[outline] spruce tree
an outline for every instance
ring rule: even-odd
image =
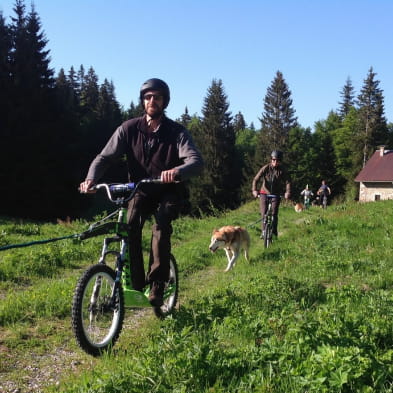
[[[182,114],[180,119],[177,121],[181,124],[186,128],[188,128],[189,123],[190,123],[192,118],[191,117],[189,114],[187,106],[186,105],[184,113]]]
[[[133,101],[131,101],[130,106],[127,111],[126,110],[123,114],[123,120],[126,120],[142,116],[144,114],[144,110],[142,105],[139,101],[137,105],[135,105]]]
[[[346,117],[348,114],[351,108],[355,106],[355,102],[354,87],[353,87],[351,79],[348,77],[344,86],[340,94],[342,98],[342,102],[339,102],[340,106],[338,112],[342,118],[342,119]]]
[[[358,98],[358,102],[360,122],[360,128],[359,139],[362,146],[363,156],[363,167],[377,146],[388,142],[388,130],[386,120],[384,114],[384,101],[383,92],[379,87],[379,81],[375,79],[376,75],[371,66]]]
[[[359,118],[357,109],[355,107],[351,107],[348,114],[347,114],[342,122],[342,126],[332,132],[332,139],[335,155],[335,162],[337,173],[337,179],[342,179],[342,190],[348,200],[354,200],[358,195],[358,187],[353,180],[361,168],[362,156],[362,150],[357,147],[356,139],[359,129]]]
[[[105,120],[109,123],[109,127],[113,127],[119,125],[121,121],[121,113],[120,106],[116,98],[114,84],[105,79],[103,83],[99,89],[99,94],[97,106],[97,111],[98,119]]]
[[[45,50],[48,42],[43,31],[41,29],[41,24],[40,19],[33,5],[32,5],[30,13],[28,14],[27,25],[26,24],[28,43],[30,46],[31,57],[29,59],[29,65],[33,71],[32,74],[35,78],[30,83],[35,84],[35,88],[40,89],[53,88],[54,84],[54,70],[50,68],[50,55],[49,57],[50,50]]]
[[[21,120],[25,121],[32,118],[42,118],[44,114],[42,111],[47,111],[46,106],[52,102],[51,91],[54,85],[54,72],[50,67],[49,50],[44,50],[48,42],[41,30],[41,23],[38,15],[33,7],[27,16],[23,0],[17,0],[14,10],[17,16],[11,18],[13,23],[11,25],[12,43],[13,47],[11,53],[11,75],[14,93],[13,96],[16,104],[23,108],[21,116],[16,112],[16,117]]]
[[[63,161],[64,170],[63,179],[71,179],[67,183],[75,185],[81,179],[80,168],[80,158],[78,155],[80,141],[79,126],[80,121],[79,112],[79,103],[76,90],[71,79],[65,74],[65,70],[61,68],[55,80],[56,96],[56,101],[58,106],[57,113],[57,118],[56,133],[64,151],[67,161],[62,156],[59,161]]]
[[[7,165],[12,167],[12,171],[6,171],[9,177],[7,185],[14,190],[13,196],[9,202],[3,205],[8,214],[15,211],[19,215],[25,215],[29,217],[40,217],[47,215],[55,214],[56,202],[48,191],[57,180],[55,155],[59,156],[63,153],[56,150],[56,100],[54,85],[53,71],[50,67],[49,50],[46,50],[47,41],[41,27],[40,19],[33,6],[27,15],[23,0],[16,0],[14,9],[15,15],[11,19],[9,29],[11,36],[10,66],[9,71],[10,79],[8,125],[8,129],[12,130],[7,141]],[[46,190],[36,180],[46,180]],[[25,198],[26,189],[29,193],[29,198]]]
[[[234,130],[236,134],[240,131],[246,129],[247,125],[244,118],[243,114],[240,112],[238,112],[235,116],[233,122],[233,124]]]
[[[267,93],[264,100],[264,110],[261,121],[262,125],[261,135],[262,139],[261,143],[262,143],[266,146],[265,150],[270,151],[275,150],[286,150],[290,128],[297,126],[297,117],[295,117],[295,111],[292,104],[291,93],[281,71],[277,71],[276,75],[271,85],[267,90]]]
[[[84,166],[86,168],[88,164],[103,147],[104,142],[98,131],[99,122],[98,115],[99,90],[98,77],[93,68],[91,66],[86,74],[83,67],[82,64],[78,73],[80,89],[79,103],[80,111],[80,122],[81,144],[80,149],[85,158],[86,162]]]
[[[9,98],[11,93],[10,64],[11,44],[11,35],[9,27],[6,24],[2,13],[0,10],[0,134],[3,141],[8,132],[9,128],[8,119],[9,112],[11,109],[9,106],[10,102]]]
[[[59,72],[55,81],[57,100],[58,104],[61,108],[62,112],[67,112],[67,117],[72,113],[72,117],[74,117],[78,107],[77,93],[70,79],[67,77],[63,68],[61,68]]]
[[[98,106],[99,96],[99,92],[98,77],[93,67],[89,67],[87,74],[82,76],[81,72],[81,81],[80,104],[83,109],[83,112],[90,115],[93,113],[97,112]]]
[[[99,147],[96,153],[98,153],[105,145],[115,130],[122,122],[122,115],[119,103],[116,98],[115,89],[113,83],[105,79],[99,90],[99,96],[96,110],[97,116],[97,125],[94,131],[94,138],[96,138],[96,143]],[[103,180],[107,180],[109,182],[127,182],[127,173],[126,162],[124,159],[123,161],[117,162],[107,171]]]
[[[79,106],[80,88],[80,87],[78,79],[78,75],[73,66],[71,66],[67,76],[67,80],[70,87],[73,91],[73,94],[75,98],[75,103]]]
[[[204,105],[202,111],[203,116],[202,123],[201,132],[203,139],[203,143],[200,147],[202,151],[205,162],[204,183],[206,187],[206,196],[205,201],[209,201],[217,208],[226,208],[236,206],[238,199],[239,175],[234,172],[233,163],[235,140],[235,135],[232,124],[231,114],[228,110],[229,106],[222,82],[221,80],[213,80],[211,85],[204,100]]]
[[[9,117],[12,106],[10,106],[11,85],[10,74],[11,37],[9,28],[6,24],[2,13],[0,11],[0,140],[3,141],[0,145],[0,169],[0,184],[6,184],[8,175],[4,169],[6,168],[10,158],[8,155],[9,149],[10,138],[12,134],[12,129],[10,126]],[[0,186],[0,192],[3,191]]]

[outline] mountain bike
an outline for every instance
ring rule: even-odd
[[[277,195],[271,194],[267,194],[266,197],[267,209],[265,215],[264,213],[263,222],[263,229],[264,227],[263,233],[264,247],[267,248],[272,244],[273,238],[273,212],[272,201],[276,198],[281,198]]]
[[[87,269],[80,278],[75,288],[72,305],[72,327],[78,344],[87,353],[94,356],[98,356],[113,346],[118,339],[122,329],[125,312],[125,307],[132,308],[153,308],[157,317],[163,318],[172,312],[176,305],[178,297],[178,270],[176,261],[172,254],[170,258],[170,274],[164,290],[164,304],[160,307],[153,307],[148,299],[150,289],[149,284],[142,292],[132,289],[131,270],[131,262],[129,252],[129,237],[130,229],[127,223],[127,204],[135,195],[141,183],[162,182],[157,179],[144,179],[137,183],[115,184],[98,184],[92,188],[96,190],[104,189],[109,200],[118,206],[117,210],[91,225],[88,230],[79,234],[81,240],[110,233],[114,236],[104,238],[101,254],[98,262]],[[111,256],[115,259],[114,268],[110,267],[106,260]],[[116,242],[119,246],[118,250],[112,250],[110,245]]]
[[[320,200],[320,204],[321,208],[325,209],[327,208],[328,196],[325,194],[320,194],[319,196]]]

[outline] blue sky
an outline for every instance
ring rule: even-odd
[[[278,70],[282,72],[292,94],[293,106],[301,126],[313,128],[315,121],[326,119],[329,111],[337,109],[341,100],[340,93],[349,76],[358,95],[371,66],[375,71],[385,98],[385,114],[389,122],[393,122],[393,31],[391,27],[393,15],[393,1],[389,0],[273,0],[269,1],[261,0],[153,0],[147,1],[125,0],[33,0],[47,39],[51,58],[51,67],[57,72],[63,67],[67,73],[72,65],[77,70],[82,63],[86,70],[91,66],[95,69],[101,83],[106,79],[113,81],[118,101],[127,108],[131,101],[137,102],[140,85],[148,78],[157,77],[164,79],[171,88],[171,100],[167,112],[168,116],[175,119],[181,116],[187,106],[190,114],[201,115],[204,99],[213,79],[222,79],[232,114],[242,112],[247,123],[259,128],[263,107],[263,99]],[[13,14],[14,0],[0,0],[0,9],[8,22]],[[26,0],[26,11],[30,11],[31,1]]]

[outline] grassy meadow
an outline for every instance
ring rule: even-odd
[[[318,206],[297,214],[291,206],[281,206],[278,238],[267,251],[259,238],[260,227],[257,201],[253,201],[234,211],[200,219],[181,218],[174,223],[173,251],[180,269],[180,304],[174,316],[160,322],[150,309],[144,312],[127,311],[122,334],[113,351],[99,358],[92,358],[77,347],[71,331],[70,308],[74,287],[84,268],[97,261],[101,250],[102,237],[82,241],[68,240],[0,252],[0,392],[33,392],[221,393],[276,393],[393,392],[393,201],[358,204],[333,205],[322,211]],[[82,221],[56,224],[22,221],[0,218],[0,246],[64,236],[84,231],[90,223]],[[226,258],[223,250],[212,255],[208,249],[212,228],[230,224],[246,226],[251,236],[250,264],[242,256],[233,270],[225,274]],[[147,222],[144,243],[149,244],[149,226]]]

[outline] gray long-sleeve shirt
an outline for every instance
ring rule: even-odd
[[[91,164],[86,179],[90,179],[96,182],[101,178],[108,167],[123,156],[127,157],[129,180],[135,182],[148,177],[159,177],[162,171],[177,168],[179,172],[181,180],[185,180],[200,173],[203,167],[203,159],[194,144],[191,135],[184,127],[164,116],[158,131],[151,133],[147,132],[147,126],[145,117],[139,117],[125,122],[116,130],[102,151],[96,157]]]

